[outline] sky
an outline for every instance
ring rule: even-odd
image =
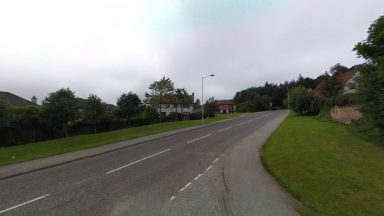
[[[250,87],[264,85],[265,82],[276,83],[297,79],[299,75],[314,78],[328,70],[333,64],[340,63],[349,67],[363,62],[352,50],[355,44],[366,39],[368,26],[380,16],[384,15],[384,0],[200,0],[68,0],[64,1],[52,0],[1,0],[0,5],[0,91],[8,91],[28,99],[35,95],[40,103],[49,93],[62,88],[69,88],[74,91],[78,97],[86,98],[92,93],[97,95],[106,102],[114,104],[119,96],[130,91],[136,93],[143,99],[149,85],[164,76],[170,78],[174,83],[176,88],[185,88],[197,98],[201,98],[201,77],[211,74],[216,76],[204,79],[204,99],[212,96],[218,99],[231,99],[236,92]]]

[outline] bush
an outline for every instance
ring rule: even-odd
[[[304,115],[316,115],[320,113],[320,107],[322,106],[322,102],[321,98],[315,96],[313,92],[301,86],[300,86],[291,90],[290,95],[290,108],[295,112]]]
[[[236,111],[240,113],[249,112],[255,112],[256,110],[256,108],[254,104],[249,101],[247,102],[241,103],[236,106]]]

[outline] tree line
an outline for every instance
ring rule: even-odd
[[[42,102],[42,106],[13,107],[0,100],[0,138],[1,136],[0,146],[18,144],[74,135],[103,132],[118,129],[134,126],[139,126],[166,121],[183,120],[176,118],[176,112],[173,116],[162,117],[161,113],[162,106],[160,106],[166,98],[171,98],[174,105],[183,107],[192,103],[197,110],[200,106],[199,100],[194,104],[193,100],[185,88],[174,88],[174,83],[168,78],[163,77],[161,80],[152,82],[149,87],[149,93],[145,93],[145,99],[143,100],[134,92],[123,93],[117,100],[117,107],[109,105],[104,102],[95,94],[90,94],[88,98],[84,99],[76,97],[75,92],[68,88],[62,88],[49,94]]]

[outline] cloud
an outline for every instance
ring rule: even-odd
[[[307,1],[303,0],[258,1],[214,0],[164,0],[160,1],[86,0],[53,1],[45,0],[15,0],[0,2],[0,91],[9,91],[30,99],[34,94],[41,100],[49,93],[63,87],[69,87],[82,97],[86,97],[91,93],[95,93],[108,102],[115,103],[118,96],[124,92],[133,91],[143,97],[150,83],[168,75],[175,83],[176,87],[184,87],[200,96],[202,75],[214,73],[216,77],[205,80],[207,97],[230,98],[239,90],[252,86],[263,84],[267,81],[276,83],[297,78],[298,74],[305,76],[315,77],[327,70],[330,66],[339,62],[349,66],[362,62],[351,50],[356,43],[366,38],[366,32],[370,24],[381,15],[384,4],[381,0],[358,0],[354,1],[340,0]]]

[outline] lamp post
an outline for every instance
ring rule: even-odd
[[[212,77],[214,77],[214,74],[211,74],[207,76],[203,76],[202,79],[202,102],[201,100],[202,104],[202,126],[204,123],[204,82],[203,82],[205,78]]]

